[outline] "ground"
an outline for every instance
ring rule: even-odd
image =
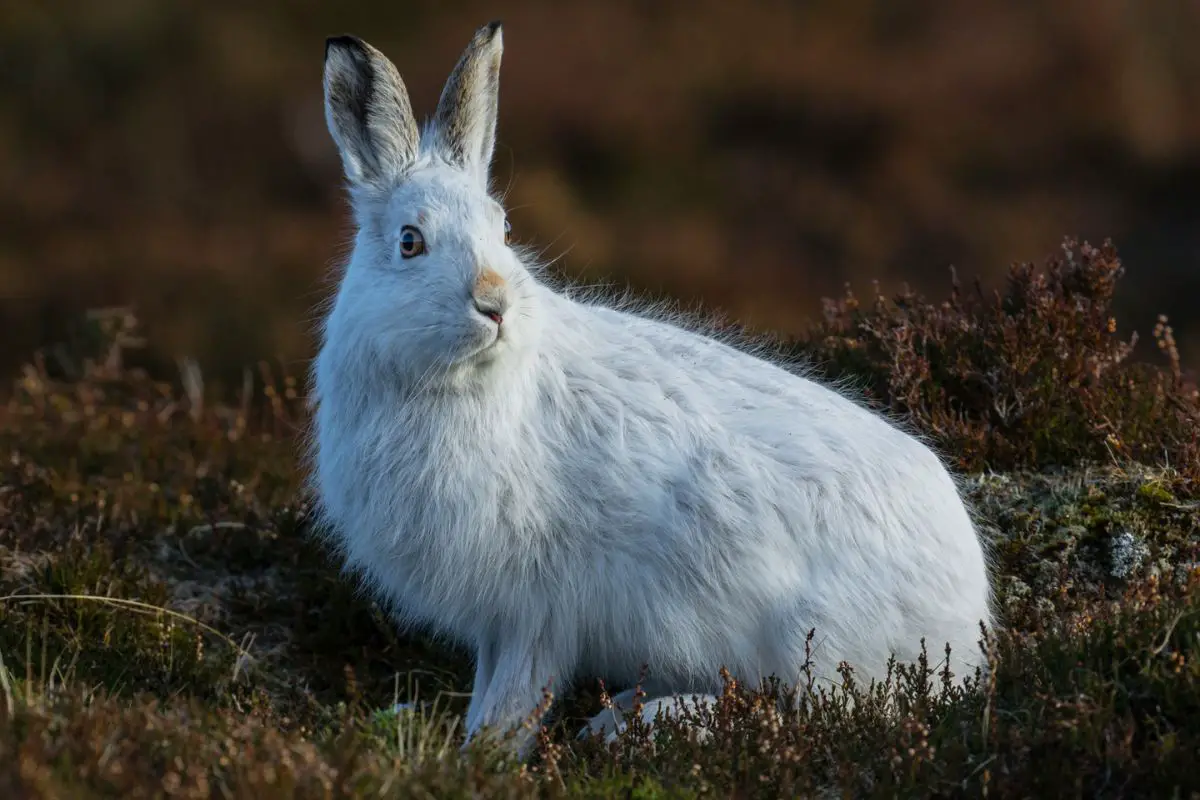
[[[1198,796],[1194,762],[1200,743],[1200,493],[1196,488],[1194,393],[1168,368],[1163,404],[1185,416],[1147,421],[1083,401],[1074,414],[1105,408],[1103,424],[1081,427],[1078,459],[1015,448],[995,418],[972,417],[959,390],[917,395],[871,371],[880,326],[859,314],[853,332],[832,316],[807,351],[834,373],[853,376],[948,451],[963,442],[963,486],[993,553],[1002,628],[987,635],[990,677],[959,690],[928,664],[899,665],[885,686],[859,687],[849,675],[844,692],[729,685],[716,710],[651,732],[636,724],[612,746],[570,736],[602,703],[598,685],[586,680],[551,718],[532,763],[515,765],[484,746],[460,754],[461,720],[472,673],[467,655],[420,633],[397,631],[384,612],[310,535],[298,443],[307,423],[301,380],[261,364],[240,396],[209,398],[194,378],[157,382],[130,366],[118,332],[126,317],[96,320],[98,344],[89,357],[36,356],[12,388],[0,424],[0,797],[295,797],[447,795],[764,796],[824,794],[828,796]],[[794,709],[781,717],[766,711],[773,693],[792,698]],[[1035,403],[1039,385],[995,393]],[[703,743],[688,735],[688,723],[705,723],[714,734]],[[855,355],[840,372],[834,356],[852,340]],[[927,370],[941,387],[952,384],[934,358]],[[963,344],[981,365],[1000,355]],[[910,309],[898,329],[926,324]],[[387,713],[394,702],[413,702],[417,711]],[[1044,306],[1007,315],[1058,313]],[[1142,388],[1162,385],[1136,371]],[[934,411],[945,400],[959,416]]]

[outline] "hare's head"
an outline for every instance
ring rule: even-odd
[[[439,374],[469,375],[485,372],[530,349],[536,334],[534,282],[509,244],[506,211],[489,192],[489,174],[496,132],[502,37],[499,22],[480,27],[450,75],[433,117],[419,130],[404,84],[394,65],[379,51],[354,36],[327,39],[324,74],[325,110],[328,127],[341,155],[358,227],[354,251],[343,277],[329,325],[353,341],[363,354],[400,378],[436,380]]]

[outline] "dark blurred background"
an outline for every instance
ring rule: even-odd
[[[1170,314],[1186,355],[1200,349],[1200,4],[1191,0],[831,0],[820,2],[697,0],[677,4],[626,0],[491,2],[256,0],[5,0],[0,6],[0,369],[7,374],[38,345],[61,339],[86,308],[133,303],[156,353],[194,355],[209,374],[232,375],[262,356],[300,367],[312,351],[313,306],[329,290],[324,278],[350,236],[337,157],[323,124],[321,82],[324,36],[355,32],[384,50],[399,66],[419,114],[431,113],[444,79],[475,27],[495,17],[506,22],[497,183],[506,188],[517,239],[544,244],[566,272],[588,283],[606,279],[713,307],[755,327],[795,333],[819,313],[821,295],[839,295],[846,280],[866,295],[877,278],[888,293],[905,281],[935,297],[945,293],[949,265],[994,287],[1012,260],[1042,260],[1066,235],[1115,240],[1128,266],[1120,324],[1149,334],[1158,311]]]

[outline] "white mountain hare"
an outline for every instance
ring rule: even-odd
[[[357,226],[354,248],[323,323],[312,379],[316,409],[309,454],[322,527],[406,624],[420,624],[471,646],[477,661],[466,731],[515,729],[537,707],[548,684],[557,692],[578,675],[632,684],[644,664],[662,693],[719,692],[722,665],[744,681],[772,675],[794,683],[805,660],[805,635],[815,627],[813,668],[826,678],[845,660],[864,678],[881,675],[889,655],[913,659],[924,636],[935,659],[949,642],[959,678],[980,661],[979,623],[993,623],[986,554],[950,474],[929,447],[841,393],[736,347],[652,314],[625,311],[548,287],[526,255],[510,246],[505,210],[489,192],[489,169],[495,140],[502,38],[499,22],[479,28],[449,78],[432,119],[420,130],[400,76],[387,57],[355,36],[327,40],[324,80],[326,122],[342,158]],[[517,749],[527,753],[531,734],[517,730]]]

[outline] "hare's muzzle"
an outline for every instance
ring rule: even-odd
[[[502,323],[504,314],[509,306],[507,281],[492,269],[484,269],[477,278],[473,289],[472,296],[476,310],[481,314],[498,324]]]

